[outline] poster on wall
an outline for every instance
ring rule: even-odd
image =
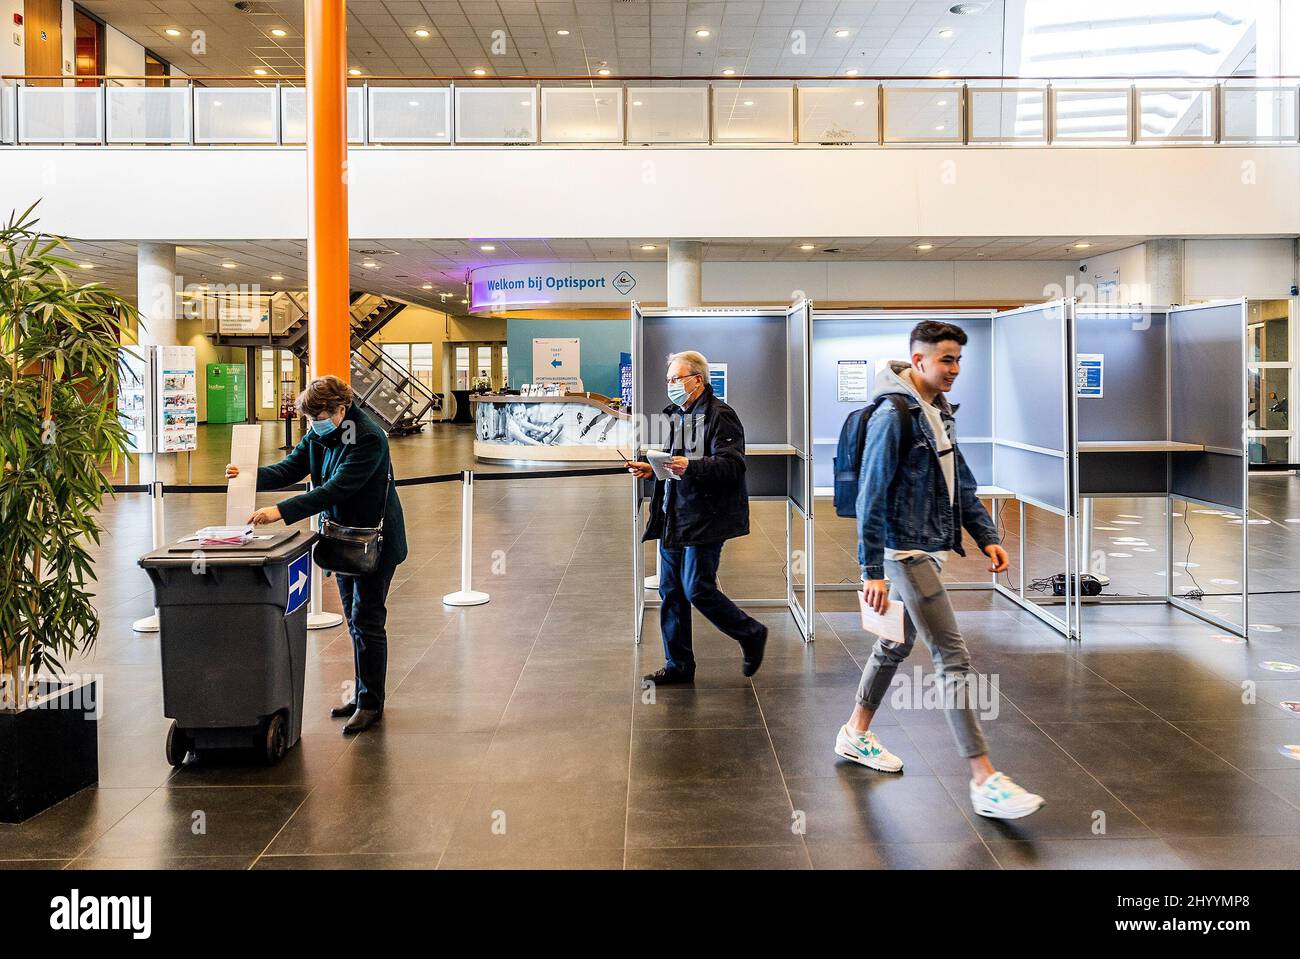
[[[197,449],[197,402],[196,351],[194,347],[182,346],[158,346],[156,350],[155,362],[158,417],[156,422],[157,452],[191,451]]]
[[[580,338],[533,338],[533,382],[559,384],[574,392],[582,391],[582,383],[580,371]]]
[[[121,351],[122,365],[117,395],[118,412],[124,428],[128,432],[129,450],[136,453],[149,453],[153,451],[153,433],[151,352],[148,348],[124,346]]]
[[[727,399],[727,389],[728,363],[709,363],[710,372],[709,379],[715,395],[725,403]]]
[[[837,364],[837,402],[866,403],[871,399],[872,384],[871,365],[870,360],[839,360]]]
[[[620,396],[624,410],[630,409],[632,405],[632,373],[631,354],[627,352],[620,352]]]
[[[1103,391],[1104,354],[1077,354],[1076,361],[1076,384],[1078,398],[1102,398]]]

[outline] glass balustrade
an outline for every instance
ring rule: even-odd
[[[544,146],[549,145],[792,145],[809,146],[1131,144],[1195,143],[1295,144],[1300,138],[1300,91],[1294,83],[1243,79],[1183,82],[950,80],[672,81],[626,84],[609,81],[576,85],[568,81],[488,86],[434,82],[354,85],[347,92],[347,132],[351,144]],[[110,83],[101,87],[24,85],[0,83],[0,145],[300,145],[306,134],[305,90],[290,84],[142,87]]]

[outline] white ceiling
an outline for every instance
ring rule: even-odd
[[[797,76],[834,74],[856,67],[863,75],[1002,74],[1004,0],[989,0],[977,15],[950,14],[953,0],[510,0],[348,0],[348,64],[368,75],[468,75],[481,68],[490,76],[591,74],[604,67],[616,75],[711,75],[733,68],[737,75],[773,74]],[[228,0],[80,0],[84,7],[191,75],[249,75],[258,67],[272,76],[303,74],[303,0],[255,0],[255,12],[242,13]],[[192,31],[203,31],[204,53],[193,53]],[[505,49],[493,52],[493,31],[505,31]],[[804,47],[795,47],[796,31],[803,31]],[[284,38],[273,37],[273,28],[287,31]],[[180,37],[167,37],[168,28],[181,31]],[[428,38],[416,37],[415,30],[429,30]]]
[[[351,242],[351,288],[395,297],[418,304],[459,309],[467,271],[477,266],[509,262],[601,261],[666,262],[666,239],[652,237],[637,241],[592,239],[465,240],[369,240]],[[787,238],[704,240],[704,258],[716,262],[786,262],[968,260],[1074,260],[1136,245],[1147,237],[1015,237]],[[265,291],[306,289],[305,242],[296,240],[183,243],[177,249],[177,271],[183,286],[203,283],[256,285]],[[71,258],[94,266],[84,273],[134,299],[136,287],[136,243],[128,241],[90,242],[73,240]],[[1085,251],[1074,248],[1079,241],[1092,244]],[[656,246],[653,251],[640,250],[643,243]],[[918,251],[920,244],[931,244],[931,251]],[[810,244],[815,248],[806,252],[799,247]]]

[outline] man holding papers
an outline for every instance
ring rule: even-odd
[[[689,351],[670,355],[665,379],[671,404],[662,412],[670,418],[671,430],[667,452],[651,455],[651,462],[628,462],[629,471],[641,479],[656,479],[644,541],[659,540],[661,621],[666,666],[642,678],[644,686],[692,683],[696,669],[691,636],[692,606],[742,647],[744,677],[754,676],[761,664],[769,630],[744,612],[718,589],[716,577],[725,540],[749,534],[749,505],[745,479],[744,430],[735,411],[716,397],[709,382],[709,366],[699,352]]]
[[[869,728],[897,670],[920,633],[930,650],[943,691],[946,715],[961,754],[968,759],[971,771],[970,798],[978,815],[1013,820],[1033,813],[1044,803],[1041,797],[1025,791],[992,766],[977,715],[969,654],[939,572],[951,551],[964,556],[961,539],[963,527],[989,558],[991,572],[1005,571],[1009,560],[989,515],[976,495],[976,483],[956,444],[953,410],[946,398],[960,372],[961,351],[968,338],[960,326],[926,320],[915,327],[910,338],[911,362],[892,361],[877,375],[876,396],[900,395],[904,403],[879,402],[867,425],[856,506],[863,577],[864,622],[877,622],[879,636],[863,672],[852,717],[837,733],[835,754],[876,770],[901,773],[903,764]],[[890,626],[891,598],[905,607],[900,638]],[[911,429],[905,428],[900,409],[906,409]],[[902,450],[904,436],[912,439]]]

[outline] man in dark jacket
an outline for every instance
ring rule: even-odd
[[[692,683],[696,667],[691,640],[691,606],[695,607],[718,629],[741,644],[744,676],[754,676],[761,664],[769,630],[740,609],[718,589],[716,577],[724,541],[749,534],[748,494],[745,480],[744,431],[736,412],[716,397],[709,382],[709,364],[699,352],[689,351],[670,355],[667,371],[667,388],[672,404],[662,411],[670,420],[669,452],[674,454],[667,467],[675,479],[656,481],[644,541],[659,540],[661,619],[666,666],[644,677],[643,686]],[[650,463],[632,462],[628,470],[643,480],[654,476]]]
[[[311,476],[312,489],[254,513],[249,522],[258,525],[282,520],[289,525],[321,513],[342,525],[354,527],[383,527],[378,569],[366,575],[335,574],[344,613],[354,645],[355,697],[330,712],[336,718],[349,718],[343,730],[347,736],[367,729],[381,718],[384,704],[387,655],[386,598],[397,566],[407,558],[407,548],[402,507],[393,483],[387,435],[372,419],[355,406],[352,389],[338,377],[326,376],[313,381],[297,400],[298,410],[310,418],[311,428],[284,460],[258,469],[257,490],[278,490]],[[238,469],[228,465],[227,476],[237,475]]]

